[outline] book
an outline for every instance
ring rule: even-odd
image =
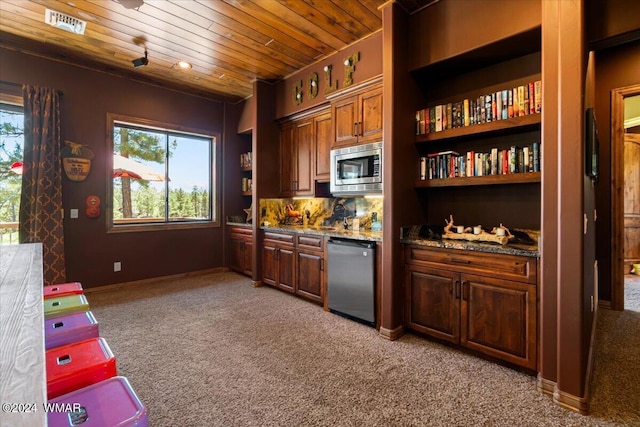
[[[468,99],[464,99],[463,104],[463,112],[464,126],[468,126],[470,125],[470,121],[469,114],[470,114],[469,107],[469,101]]]
[[[538,142],[534,142],[532,145],[533,157],[533,172],[540,172],[540,157],[539,148],[540,144]]]
[[[501,118],[506,120],[509,116],[508,115],[508,97],[507,90],[503,90],[502,93],[502,105]]]
[[[502,91],[499,91],[495,93],[496,98],[496,120],[501,120],[502,118],[503,107],[502,96]]]
[[[442,105],[442,130],[444,130],[448,129],[448,122],[447,109],[447,105]]]
[[[525,115],[524,104],[524,86],[518,86],[518,116],[523,116]]]
[[[507,91],[508,95],[508,118],[510,118],[514,117],[513,95],[513,90],[509,90]]]
[[[490,174],[493,175],[497,175],[498,173],[498,150],[497,148],[493,148],[491,149],[490,158]]]
[[[489,95],[485,95],[485,104],[486,118],[486,122],[490,122],[493,121],[492,112],[492,98],[490,94]]]
[[[466,154],[466,165],[467,163],[466,172],[466,176],[469,177],[474,176],[474,164],[475,156],[474,151],[468,151]]]
[[[529,114],[533,114],[536,112],[535,109],[535,87],[534,82],[530,82],[528,86],[529,88]]]
[[[518,117],[519,115],[519,101],[518,96],[519,96],[517,87],[514,87],[512,91],[513,93],[513,117]]]
[[[530,172],[529,164],[529,148],[530,147],[526,146],[522,148],[522,172]]]
[[[495,92],[491,94],[491,102],[492,112],[491,116],[493,121],[498,120],[497,111],[497,96]]]
[[[517,173],[517,147],[512,145],[509,151],[509,173]]]
[[[501,171],[502,169],[502,174],[508,174],[509,172],[509,151],[505,149],[503,149],[501,153],[502,155],[502,166]]]
[[[523,114],[528,116],[529,112],[529,88],[528,84],[523,86],[524,97],[523,110]]]
[[[436,119],[436,118],[435,114],[436,110],[434,107],[430,107],[429,110],[429,132],[431,133],[435,133]]]
[[[447,125],[446,129],[451,129],[452,127],[453,122],[452,117],[452,103],[448,103],[447,106],[446,110],[447,120]]]
[[[420,159],[420,178],[421,180],[425,180],[427,176],[427,158],[424,156],[423,155]]]
[[[541,81],[535,81],[534,84],[534,95],[535,111],[536,113],[540,113],[542,108],[541,101],[542,94],[541,91]]]
[[[435,132],[439,132],[443,130],[442,123],[442,105],[437,105],[435,108]]]

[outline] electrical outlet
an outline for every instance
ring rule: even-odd
[[[78,209],[70,209],[70,218],[73,219],[77,219],[78,217]]]
[[[114,264],[113,268],[114,272],[118,272],[121,271],[121,262],[117,261],[119,262],[114,262]]]

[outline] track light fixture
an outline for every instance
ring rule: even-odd
[[[145,47],[144,56],[145,57],[138,58],[133,60],[132,62],[135,68],[136,68],[148,65],[149,61],[148,62],[147,51]]]

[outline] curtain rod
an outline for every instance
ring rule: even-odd
[[[1,80],[0,81],[0,85],[5,85],[9,86],[18,87],[22,88],[23,84],[22,83],[18,83]],[[56,90],[56,92],[59,96],[63,96],[64,94],[62,91],[58,90]]]

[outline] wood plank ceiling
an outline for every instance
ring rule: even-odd
[[[204,96],[240,100],[252,94],[252,82],[257,79],[276,81],[378,30],[382,27],[380,6],[388,0],[146,0],[1,0],[0,5],[0,46],[122,75],[126,77]],[[85,35],[74,34],[44,23],[46,8],[86,21]],[[148,66],[133,68],[132,60],[144,56],[145,46],[148,51]],[[402,0],[401,5],[410,11],[420,7],[424,0]],[[183,70],[177,67],[178,60],[192,63],[192,69]]]

